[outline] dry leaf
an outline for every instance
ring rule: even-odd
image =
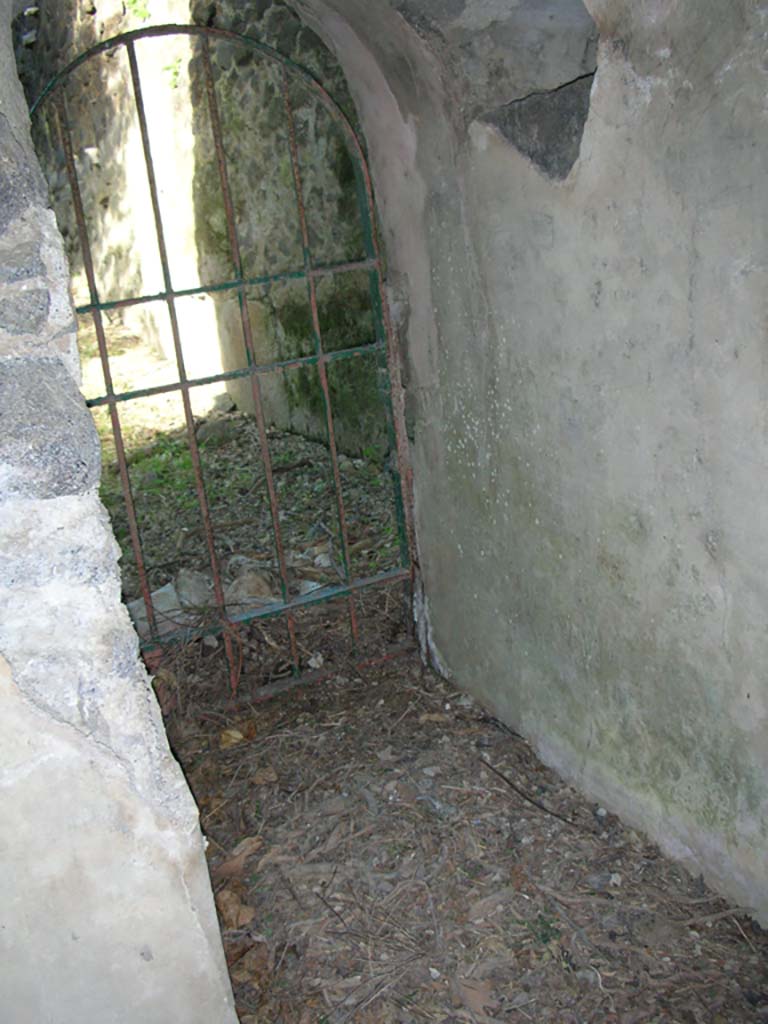
[[[442,713],[424,713],[419,716],[418,722],[421,724],[430,722],[434,723],[444,723],[449,721],[449,716]]]
[[[252,940],[247,934],[240,933],[234,938],[226,935],[222,938],[227,966],[231,969],[245,954],[251,948]]]
[[[456,994],[467,1010],[479,1016],[485,1016],[486,1010],[494,1010],[499,1006],[498,1001],[494,998],[491,981],[468,978],[457,978],[455,984]]]
[[[253,945],[238,961],[231,971],[232,980],[238,983],[248,983],[258,988],[262,987],[271,970],[269,947],[266,940],[263,936],[257,936]]]
[[[216,895],[216,903],[224,930],[235,930],[246,926],[254,917],[256,913],[255,909],[243,903],[238,895],[230,889],[224,889]]]
[[[275,847],[261,857],[256,868],[257,872],[261,871],[270,864],[295,864],[299,858],[297,856],[286,854],[281,847]]]
[[[222,731],[219,737],[219,749],[225,750],[235,746],[245,740],[245,736],[239,729],[233,728],[229,728]]]
[[[475,923],[494,916],[503,906],[507,902],[516,896],[516,890],[512,887],[505,887],[495,891],[490,895],[481,898],[475,901],[469,906],[467,915],[469,920]],[[477,969],[472,971],[477,977]]]
[[[251,777],[251,780],[254,785],[260,785],[277,782],[278,778],[275,768],[269,765],[256,770]]]
[[[261,836],[257,835],[253,835],[245,838],[239,842],[232,852],[232,857],[242,857],[246,858],[263,846],[263,840]]]
[[[323,854],[328,854],[335,850],[345,838],[349,838],[349,826],[346,820],[341,820],[334,828],[322,848]]]
[[[244,838],[233,850],[231,856],[215,868],[212,872],[215,878],[230,878],[243,872],[247,859],[260,849],[263,845],[263,839],[256,835]]]
[[[158,703],[163,715],[167,714],[178,705],[179,683],[174,673],[165,667],[158,669],[154,676],[152,683]]]

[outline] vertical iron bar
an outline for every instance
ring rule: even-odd
[[[215,598],[223,628],[225,648],[230,667],[230,681],[233,692],[237,689],[240,668],[233,649],[232,634],[233,626],[228,620],[210,513],[203,477],[200,455],[195,434],[194,422],[184,361],[160,208],[158,194],[134,41],[129,39],[126,45],[128,52],[135,103],[141,136],[162,271],[186,424],[188,443],[192,462],[196,488],[212,574]]]
[[[409,631],[413,636],[416,627],[413,606],[416,591],[417,553],[415,537],[413,476],[409,454],[405,420],[405,393],[402,383],[400,356],[385,291],[374,216],[375,210],[368,169],[364,164],[369,215],[371,219],[371,241],[377,260],[375,272],[381,316],[383,321],[386,340],[386,361],[389,380],[389,406],[391,413],[391,421],[395,439],[398,476],[395,486],[399,494],[395,495],[396,511],[399,522],[401,560],[409,569],[409,581],[403,588],[404,603],[411,613],[407,620]],[[404,543],[402,536],[403,526],[405,534]]]
[[[305,272],[318,358],[317,368],[323,395],[337,507],[345,582],[350,582],[351,566],[345,509],[343,498],[326,364],[327,359],[323,350],[321,329],[319,318],[315,279],[311,272],[312,264],[296,136],[294,115],[289,93],[289,82],[287,69],[283,64],[282,73],[282,88],[287,118],[292,168],[302,242]],[[351,632],[354,642],[358,643],[359,633],[356,612],[352,595],[348,599]]]
[[[156,618],[147,576],[130,479],[109,361],[109,354],[104,329],[101,311],[95,307],[91,314],[95,329],[104,379],[120,479],[124,497],[130,537],[138,574],[140,589],[147,616],[148,627],[153,640],[158,638]],[[73,203],[83,261],[91,303],[96,307],[99,301],[92,254],[74,157],[71,134],[63,88],[56,94],[54,102],[58,131],[62,144]]]
[[[248,365],[252,367],[256,364],[256,358],[243,275],[242,257],[236,228],[219,113],[210,59],[210,47],[207,35],[202,35],[203,66],[208,106],[224,205],[231,253],[236,278],[241,282],[237,290],[242,328]],[[261,394],[261,383],[257,374],[251,373],[250,379],[262,459],[267,487],[275,547],[278,563],[283,601],[289,601],[288,575],[279,517],[279,510]],[[298,672],[299,666],[294,614],[289,611],[286,616],[293,669]]]

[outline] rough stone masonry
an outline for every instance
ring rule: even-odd
[[[81,1021],[205,1024],[236,1021],[206,867],[196,809],[179,768],[169,751],[161,719],[120,594],[116,544],[98,497],[99,447],[93,423],[79,392],[74,326],[62,245],[31,145],[26,107],[15,73],[10,37],[11,2],[0,0],[0,614],[0,958],[1,1017],[14,1024]]]

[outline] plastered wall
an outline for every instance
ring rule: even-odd
[[[422,579],[421,634],[434,663],[531,739],[545,759],[764,921],[768,918],[768,710],[766,608],[768,601],[766,286],[766,3],[587,2],[600,43],[578,157],[569,170],[530,158],[502,128],[513,122],[486,114],[554,86],[553,64],[534,46],[525,86],[476,74],[466,26],[494,35],[510,27],[496,4],[492,30],[482,3],[405,4],[373,16],[357,0],[303,0],[298,6],[338,52],[366,130],[401,318]],[[563,61],[563,86],[586,69]],[[551,4],[555,18],[573,5]]]

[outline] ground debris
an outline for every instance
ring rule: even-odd
[[[589,803],[538,761],[528,745],[409,657],[296,690],[250,708],[228,703],[220,680],[189,686],[168,718],[169,735],[198,801],[241,1021],[273,1024],[384,1024],[522,1022],[648,1024],[715,1024],[768,1019],[768,935],[612,815]],[[223,747],[220,738],[231,729],[243,738]],[[513,790],[483,760],[516,784]]]

